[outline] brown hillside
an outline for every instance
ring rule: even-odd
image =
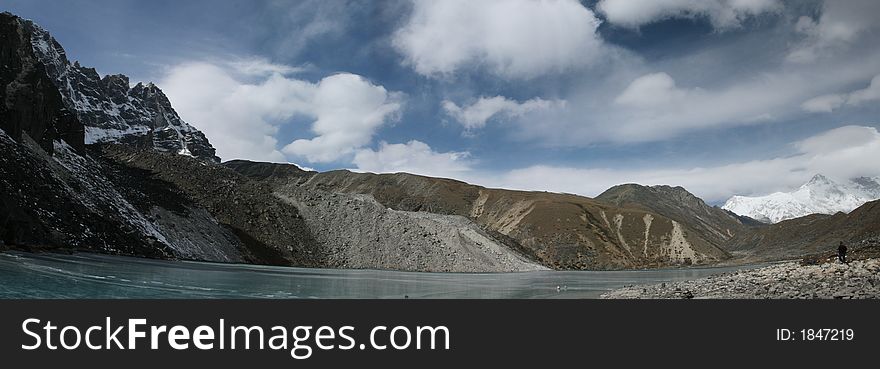
[[[292,179],[277,188],[280,193],[293,191],[293,186],[345,193],[368,194],[385,206],[396,210],[417,211],[466,216],[491,232],[514,240],[521,251],[534,257],[545,265],[559,269],[607,269],[657,267],[662,266],[713,263],[728,257],[727,253],[706,240],[685,224],[648,210],[615,206],[584,197],[565,194],[488,189],[458,181],[405,174],[367,174],[344,171],[333,171],[304,178]]]

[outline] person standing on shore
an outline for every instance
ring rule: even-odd
[[[843,241],[840,241],[837,251],[838,251],[838,258],[840,262],[845,264],[847,263],[846,258],[847,248]]]

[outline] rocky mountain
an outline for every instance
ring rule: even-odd
[[[6,245],[25,249],[88,250],[112,254],[136,255],[157,258],[195,259],[212,261],[273,263],[270,259],[246,257],[247,252],[231,228],[221,224],[204,210],[148,174],[110,166],[91,155],[76,151],[64,141],[55,141],[51,155],[25,133],[17,140],[0,131],[0,236]]]
[[[880,199],[880,177],[872,178],[863,177],[854,179],[845,183],[839,183],[818,173],[808,182],[791,192],[779,192],[764,196],[754,197],[734,196],[725,203],[722,208],[743,216],[747,216],[764,222],[773,223],[813,214],[834,214],[838,212],[849,212],[867,202],[873,200]]]
[[[101,77],[95,69],[82,66],[78,62],[70,63],[64,49],[47,31],[30,21],[19,19],[6,12],[2,17],[19,23],[21,32],[27,34],[33,55],[41,64],[61,95],[64,106],[78,117],[85,130],[84,140],[86,144],[116,142],[153,148],[160,151],[192,156],[211,161],[219,162],[219,158],[215,156],[215,150],[202,132],[183,121],[173,109],[169,100],[158,87],[151,83],[131,86],[128,76],[118,74]]]
[[[166,258],[180,258],[216,261],[248,261],[265,263],[271,260],[251,256],[231,229],[220,224],[211,216],[148,175],[121,170],[105,164],[86,147],[85,130],[76,111],[71,110],[50,70],[39,56],[32,40],[34,25],[8,13],[0,15],[0,87],[0,206],[0,240],[4,244],[27,248],[70,249],[85,249],[103,252]],[[123,172],[133,175],[122,184],[118,182]]]
[[[279,193],[270,181],[253,179],[222,165],[207,164],[178,155],[161,154],[119,145],[103,146],[102,156],[119,165],[145,171],[205,209],[221,223],[232,227],[245,244],[254,243],[248,248],[272,255],[280,264],[318,267],[391,269],[425,271],[476,272],[520,271],[545,269],[540,265],[503,245],[465,219],[425,213],[419,214],[389,210],[368,197],[346,195],[317,190]],[[260,168],[272,168],[285,175],[303,172],[292,165],[256,163]]]
[[[4,12],[0,17],[0,74],[0,125],[7,136],[20,141],[23,135],[28,136],[47,152],[53,153],[55,140],[63,140],[77,150],[82,150],[84,145],[83,127],[77,119],[75,113],[67,108],[60,93],[48,75],[46,68],[35,54],[30,42],[30,35],[24,27],[20,19]]]
[[[491,236],[546,266],[557,269],[613,269],[713,263],[727,258],[728,254],[686,224],[649,210],[617,206],[575,195],[490,189],[458,181],[405,174],[372,174],[343,171],[300,173],[282,172],[277,176],[265,174],[280,171],[272,165],[234,161],[224,164],[238,171],[272,183],[279,195],[294,194],[304,190],[346,194],[369,195],[385,207],[398,211],[428,213],[463,217],[478,225]]]
[[[717,207],[709,206],[702,200],[681,187],[675,187],[663,185],[653,186],[644,186],[636,184],[625,184],[612,187],[595,198],[597,200],[618,206],[641,208],[657,213],[687,225],[715,246],[721,247],[730,239],[737,234],[747,231],[747,226],[736,215]]]

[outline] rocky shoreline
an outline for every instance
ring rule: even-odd
[[[696,280],[640,286],[629,286],[608,292],[602,295],[602,299],[690,299],[694,298],[709,299],[873,299],[880,298],[880,258],[861,259],[844,264],[837,261],[805,266],[803,262],[791,261],[756,269],[722,274]]]

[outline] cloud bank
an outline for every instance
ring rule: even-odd
[[[546,100],[539,98],[530,99],[521,103],[502,96],[496,96],[492,97],[482,97],[470,105],[460,106],[449,100],[444,100],[442,106],[446,114],[452,117],[464,127],[467,131],[483,128],[490,119],[497,118],[522,118],[531,112],[542,111],[559,108],[564,108],[567,103],[563,100]]]
[[[530,78],[549,73],[561,72],[590,63],[602,52],[603,43],[596,32],[600,22],[591,11],[575,0],[483,0],[479,1],[459,0],[415,0],[413,10],[404,26],[393,34],[393,46],[403,55],[405,63],[422,75],[437,77],[453,74],[467,67],[479,66],[498,76],[506,78]]]
[[[788,191],[808,181],[813,175],[820,173],[836,179],[847,179],[863,176],[880,176],[880,168],[872,158],[880,158],[880,135],[876,128],[852,125],[833,129],[792,144],[792,154],[774,158],[742,162],[713,167],[703,167],[679,169],[667,168],[628,170],[609,168],[579,168],[542,165],[513,170],[490,178],[472,178],[480,184],[514,189],[556,191],[594,196],[615,185],[625,183],[637,183],[645,185],[655,185],[664,184],[684,187],[709,202],[721,202],[735,194],[746,195],[761,195],[779,191]]]
[[[858,90],[843,94],[834,94],[824,95],[805,101],[801,106],[805,111],[817,113],[822,112],[829,113],[845,105],[854,106],[858,106],[867,102],[880,101],[880,75],[876,75],[870,82],[868,87]]]
[[[390,173],[403,172],[428,176],[452,178],[460,178],[467,175],[472,169],[472,164],[469,152],[448,152],[442,153],[434,151],[425,143],[416,140],[412,140],[404,144],[389,144],[384,141],[380,143],[378,150],[366,149],[359,150],[355,156],[353,162],[358,170],[377,173]]]

